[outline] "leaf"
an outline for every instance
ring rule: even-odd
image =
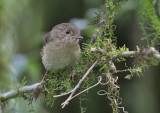
[[[123,78],[130,80],[132,76],[133,75],[127,75]]]

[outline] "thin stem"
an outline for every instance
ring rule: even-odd
[[[89,74],[91,71],[95,66],[98,62],[100,60],[96,60],[92,65],[87,71],[84,75],[80,80],[77,85],[76,85],[72,91],[72,92],[68,98],[65,100],[67,101],[64,101],[61,105],[63,109],[69,102],[76,91],[80,86],[81,84],[84,80]]]
[[[97,83],[93,85],[82,91],[73,96],[70,100],[74,98],[87,91],[95,87],[100,84],[101,84],[102,77],[100,76],[99,75],[99,79]]]

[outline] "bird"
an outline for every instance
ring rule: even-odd
[[[57,71],[62,69],[68,66],[72,66],[79,60],[80,56],[81,48],[80,50],[79,40],[84,38],[80,35],[80,30],[76,25],[69,23],[62,23],[53,27],[52,30],[42,37],[44,41],[44,43],[41,54],[42,58],[42,62],[47,72],[52,70],[53,71]]]

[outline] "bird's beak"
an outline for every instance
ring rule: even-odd
[[[75,35],[75,38],[79,39],[83,39],[84,38],[80,35]]]

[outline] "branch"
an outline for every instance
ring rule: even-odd
[[[25,86],[17,90],[13,90],[3,94],[0,94],[0,101],[4,101],[18,96],[19,94],[24,93],[30,92],[36,89],[37,88],[43,88],[38,86],[42,85],[40,84],[42,83],[37,83],[29,86]],[[69,102],[73,96],[73,95],[78,88],[79,88],[81,84],[90,72],[95,66],[98,62],[98,61],[97,59],[93,65],[92,63],[92,65],[87,71],[80,81],[79,82],[75,87],[74,89],[69,92],[65,94],[53,96],[56,97],[57,97],[65,95],[70,94],[70,95],[67,100],[63,103],[62,104],[62,108],[64,108]],[[130,51],[119,53],[118,55],[114,55],[113,58],[122,57],[135,57],[140,54],[141,54],[142,51],[140,50],[136,50],[138,51]],[[148,56],[149,54],[151,58],[151,56],[158,60],[160,60],[160,56],[159,52],[155,50],[156,49],[152,47],[148,49],[143,49],[147,51],[145,52],[148,52]],[[104,50],[99,48],[91,48],[91,51],[98,51],[103,53],[107,53],[108,52]],[[113,65],[111,62],[110,63]]]
[[[24,93],[30,92],[36,89],[37,88],[42,88],[38,86],[42,85],[40,84],[42,83],[37,83],[29,86],[25,86],[17,90],[13,90],[6,93],[0,95],[0,101],[5,101],[12,98],[17,97],[19,94]]]
[[[74,98],[87,91],[95,87],[100,84],[101,84],[102,78],[100,75],[98,78],[98,82],[95,84],[85,89],[72,97],[70,100]]]
[[[84,80],[89,74],[91,71],[95,66],[98,62],[98,61],[97,59],[87,71],[84,75],[80,80],[78,83],[71,92],[70,96],[61,104],[62,108],[64,108],[69,102],[71,100],[73,95],[80,86],[81,84]]]
[[[32,85],[26,86],[25,86],[17,90],[13,90],[5,93],[4,94],[0,94],[0,101],[5,101],[12,98],[17,97],[19,94],[24,93],[30,92],[36,89],[37,88],[41,89],[43,87],[40,87],[42,83],[37,83]],[[98,60],[96,60],[94,64],[90,67],[82,78],[76,86],[72,91],[67,93],[67,94],[63,94],[66,95],[68,94],[71,93],[70,96],[65,102],[68,103],[77,89],[79,88],[82,82],[83,80],[84,82],[84,80],[90,72],[95,66],[98,62]],[[64,95],[60,95],[56,97],[62,96]],[[64,108],[65,106],[67,104],[64,104]]]
[[[54,98],[59,97],[61,97],[69,94],[73,91],[71,89],[71,91],[61,94],[57,95],[53,95]]]
[[[150,47],[149,49],[143,48],[145,49],[133,51],[122,52],[117,55],[114,55],[113,58],[122,57],[135,57],[140,54],[143,53],[146,55],[148,55],[148,56],[156,58],[158,60],[160,60],[160,54],[157,50],[156,51],[154,47]],[[107,53],[107,51],[100,48],[91,48],[91,51],[98,51],[102,53]]]
[[[160,55],[158,51],[157,50],[156,51],[154,47],[150,47],[149,49],[144,48],[144,49],[136,51],[133,51],[123,52],[116,56],[117,57],[132,57],[130,56],[136,57],[138,55],[143,53],[144,54],[148,56],[149,57],[153,57],[157,59],[158,60],[160,60]]]
[[[97,24],[97,28],[100,28],[99,34],[98,32],[94,32],[94,33],[91,39],[90,43],[96,42],[95,41],[100,34],[103,34],[103,30],[104,24],[109,14],[109,5],[107,4],[105,13],[99,12],[103,14],[99,14],[101,15]]]

